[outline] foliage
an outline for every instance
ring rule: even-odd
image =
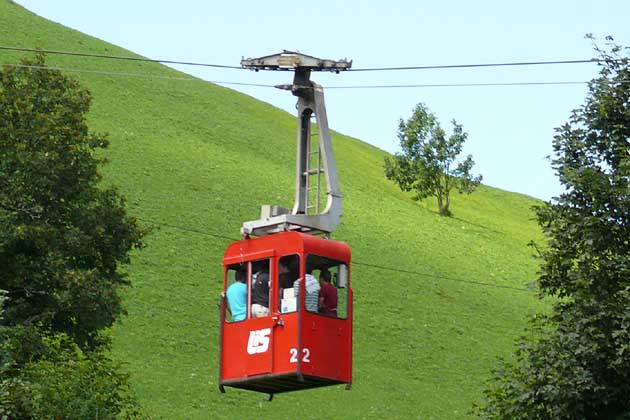
[[[124,200],[114,188],[99,188],[100,176],[96,168],[103,161],[94,156],[95,150],[107,147],[106,137],[89,133],[86,118],[91,100],[90,94],[75,81],[45,67],[44,57],[40,55],[33,61],[23,60],[21,66],[5,66],[0,73],[0,267],[0,379],[0,419],[85,418],[137,418],[142,416],[129,389],[126,375],[119,373],[119,366],[104,356],[107,346],[102,334],[123,311],[117,290],[128,283],[118,266],[129,261],[129,251],[142,246],[144,231],[126,214]]]
[[[105,357],[100,351],[85,353],[66,334],[58,334],[40,339],[42,346],[37,359],[26,363],[18,372],[9,372],[5,368],[0,383],[0,418],[17,419],[35,419],[52,418],[75,419],[110,419],[117,418],[134,419],[143,417],[142,413],[129,389],[127,376],[118,372],[120,367]],[[7,330],[15,330],[21,327],[3,327]],[[16,341],[14,336],[7,341]],[[8,342],[4,341],[3,348]]]
[[[609,52],[597,48],[602,65],[599,77],[591,82],[585,104],[573,112],[569,122],[558,128],[554,141],[555,158],[553,164],[566,190],[556,201],[539,207],[537,211],[538,220],[548,238],[548,247],[540,251],[542,262],[539,283],[542,295],[559,297],[550,316],[536,319],[540,332],[537,340],[523,340],[515,365],[507,365],[487,392],[487,403],[479,412],[483,418],[546,419],[621,419],[630,416],[630,269],[630,114],[627,107],[630,102],[630,63],[622,48],[612,44]]]
[[[6,300],[7,299],[6,294],[7,294],[6,290],[0,289],[0,321],[2,321],[4,312],[4,303]]]
[[[90,133],[85,120],[91,101],[90,94],[75,81],[52,69],[44,69],[44,56],[39,56],[33,61],[24,60],[21,67],[5,66],[0,74],[0,267],[0,287],[9,292],[4,325],[37,325],[50,331],[67,333],[83,348],[93,348],[99,343],[98,331],[110,326],[122,312],[118,289],[127,282],[117,266],[129,261],[129,250],[141,247],[144,232],[126,213],[123,199],[114,188],[98,189],[100,176],[96,168],[102,161],[94,156],[94,150],[108,146],[107,138]]]
[[[419,103],[415,108],[411,117],[407,121],[399,120],[398,136],[402,152],[395,154],[393,158],[385,157],[385,174],[387,178],[394,181],[403,191],[413,191],[416,199],[423,199],[430,196],[436,196],[440,215],[450,215],[450,192],[455,187],[462,193],[472,193],[481,182],[482,175],[474,177],[470,174],[474,163],[470,154],[465,160],[456,164],[457,156],[461,153],[463,145],[467,137],[462,126],[453,120],[453,134],[447,138],[437,119],[424,104]]]

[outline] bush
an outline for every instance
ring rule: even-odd
[[[120,367],[98,351],[86,353],[79,348],[70,337],[64,334],[41,338],[42,347],[37,359],[20,366],[11,356],[16,337],[23,337],[26,331],[12,328],[4,328],[4,340],[0,346],[5,356],[0,368],[4,378],[0,383],[0,419],[112,419],[116,418],[137,419],[144,417],[130,390],[127,375],[120,373]]]

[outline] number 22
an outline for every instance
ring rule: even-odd
[[[290,363],[297,363],[298,359],[298,352],[296,348],[291,348],[290,351],[291,356],[290,357]],[[307,348],[303,348],[302,351],[303,355],[302,356],[302,362],[309,363],[310,361],[310,350]]]

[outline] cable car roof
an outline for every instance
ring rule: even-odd
[[[224,255],[224,262],[227,264],[232,264],[254,259],[269,257],[276,255],[286,255],[298,253],[314,254],[329,257],[350,263],[351,257],[351,251],[349,246],[342,242],[323,238],[298,232],[290,231],[261,237],[241,240],[231,243],[227,248]]]

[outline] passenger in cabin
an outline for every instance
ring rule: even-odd
[[[253,276],[252,281],[252,300],[251,313],[253,318],[268,316],[270,314],[269,307],[269,297],[270,281],[269,272],[265,270],[266,271],[260,271]]]
[[[232,316],[232,321],[241,321],[246,318],[247,300],[246,271],[242,269],[235,272],[235,282],[229,286],[226,292],[227,302],[227,308]]]
[[[337,309],[338,299],[337,288],[331,284],[331,272],[324,268],[320,271],[319,280],[320,287],[319,298],[319,309],[322,314],[337,317]]]
[[[296,255],[291,255],[280,258],[278,266],[278,281],[279,285],[278,292],[278,308],[281,313],[295,312],[296,308],[296,301],[293,286],[294,282],[299,276],[299,257]]]
[[[306,310],[310,312],[318,312],[319,297],[320,285],[316,278],[310,274],[310,272],[306,275],[305,290],[306,288],[305,304]],[[294,293],[299,300],[300,278],[294,282]]]
[[[279,282],[279,288],[283,289],[293,288],[294,281],[297,276],[293,274],[286,263],[281,260],[279,264],[279,277],[278,275]]]

